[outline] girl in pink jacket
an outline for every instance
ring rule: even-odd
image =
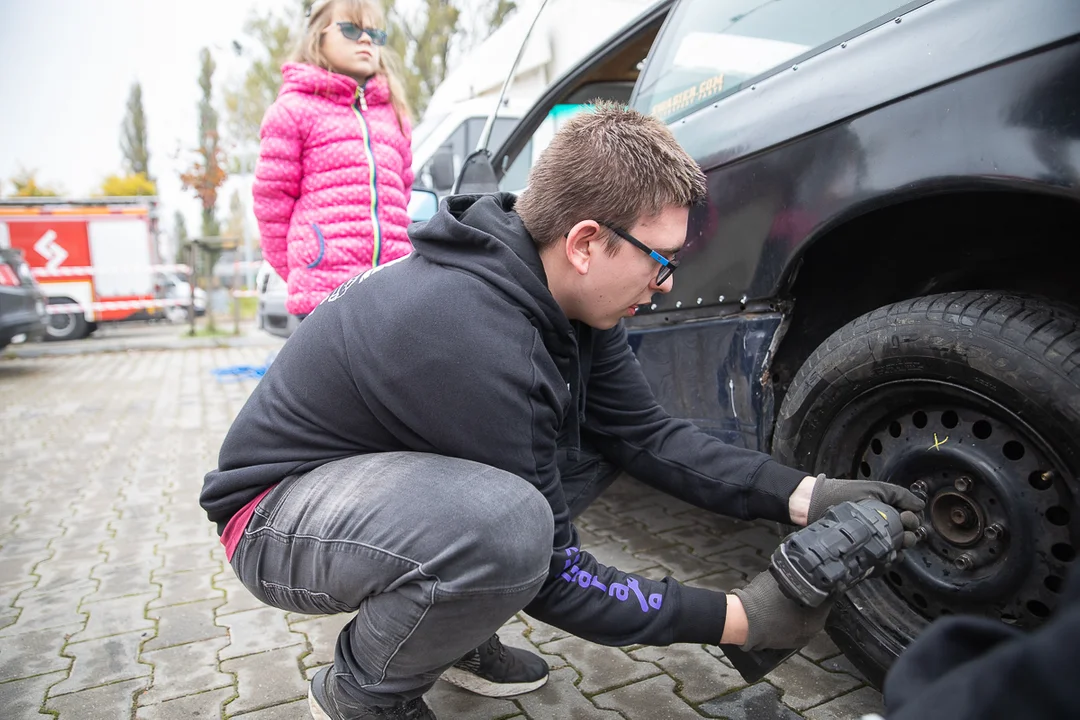
[[[261,141],[253,188],[255,212],[259,225],[263,255],[288,285],[287,310],[303,318],[336,287],[354,275],[409,253],[407,206],[413,180],[409,110],[387,49],[384,16],[376,0],[316,0],[312,7],[306,33],[291,61],[282,67],[283,81],[278,97],[266,113],[260,131]]]

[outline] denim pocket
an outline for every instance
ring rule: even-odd
[[[321,615],[351,612],[355,609],[325,593],[315,592],[302,588],[294,588],[264,581],[260,581],[260,586],[266,603],[283,610],[305,614],[314,614]]]

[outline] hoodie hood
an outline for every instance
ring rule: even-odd
[[[513,210],[516,197],[509,192],[485,195],[457,195],[444,199],[438,212],[428,221],[410,226],[409,235],[417,254],[429,261],[443,266],[454,267],[473,275],[495,289],[523,311],[540,334],[544,344],[570,389],[574,411],[567,414],[570,444],[575,448],[580,447],[580,425],[584,420],[585,395],[582,382],[577,330],[550,293],[544,269],[536,245],[517,214]]]
[[[349,105],[355,100],[359,84],[354,78],[304,63],[287,63],[282,66],[283,81],[279,93],[279,97],[291,92],[313,95],[320,95],[340,104]],[[383,75],[378,74],[369,78],[363,85],[365,96],[365,101],[368,105],[389,103],[390,97],[388,81]]]

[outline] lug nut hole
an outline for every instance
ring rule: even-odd
[[[942,413],[941,422],[944,427],[951,429],[956,427],[959,423],[959,419],[957,413],[951,410]]]
[[[1059,543],[1052,546],[1051,553],[1057,560],[1064,562],[1072,562],[1075,558],[1075,550],[1071,545],[1064,543]]]
[[[1025,451],[1024,446],[1020,443],[1016,441],[1008,441],[1003,447],[1003,452],[1006,458],[1010,460],[1017,461],[1023,458]]]
[[[927,425],[928,421],[927,415],[922,411],[917,411],[912,417],[913,424],[918,428],[923,428]]]

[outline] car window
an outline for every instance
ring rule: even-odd
[[[908,0],[686,0],[677,6],[654,50],[654,56],[645,69],[634,104],[635,109],[671,122],[738,90],[746,81],[759,77],[800,57],[824,50],[843,37],[862,27],[891,19],[897,10],[912,3]]]
[[[547,147],[555,133],[565,122],[575,115],[586,110],[591,106],[587,102],[577,104],[561,104],[553,106],[545,118],[536,129],[528,142],[501,178],[499,186],[500,190],[511,192],[517,192],[524,189],[529,172],[542,151]],[[501,145],[501,141],[495,142],[493,137],[492,148]]]

